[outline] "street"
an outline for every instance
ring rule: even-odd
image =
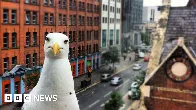
[[[124,105],[122,108],[122,110],[125,110],[130,106],[131,102],[128,98],[127,95],[128,89],[133,81],[135,77],[139,72],[140,71],[133,71],[132,66],[128,68],[115,75],[116,76],[121,76],[123,80],[123,82],[121,85],[117,86],[112,86],[111,87],[110,82],[107,82],[99,83],[91,88],[90,88],[85,91],[78,94],[77,93],[78,102],[79,100],[79,105],[81,110],[104,110],[104,105],[110,98],[111,93],[115,91],[120,93],[122,95],[124,103]],[[142,70],[146,69],[147,65],[147,63],[142,61],[142,62],[138,63],[142,65]]]

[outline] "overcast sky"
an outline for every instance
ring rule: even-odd
[[[158,6],[162,5],[162,0],[143,0],[144,2],[144,6]],[[171,0],[171,4],[173,7],[182,6],[186,6],[188,1],[189,0]]]

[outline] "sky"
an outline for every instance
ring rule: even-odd
[[[162,0],[143,0],[144,2],[144,4],[142,5],[147,6],[158,6],[162,5]],[[182,6],[186,6],[189,0],[171,0],[171,6],[175,7]]]

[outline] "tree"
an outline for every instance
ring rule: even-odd
[[[119,108],[123,106],[123,102],[122,97],[119,93],[115,92],[114,91],[111,95],[111,98],[108,103],[105,104],[105,110],[119,110]]]
[[[115,47],[109,47],[109,50],[102,55],[103,59],[105,59],[105,61],[106,61],[113,64],[113,69],[114,67],[114,63],[119,62],[120,61],[119,50]]]
[[[26,86],[28,90],[34,88],[36,86],[40,76],[40,71],[38,70],[34,70],[33,73],[27,73],[25,74],[25,78],[21,79],[24,81],[25,85]]]
[[[141,41],[147,45],[151,44],[150,43],[150,37],[148,33],[141,33]]]

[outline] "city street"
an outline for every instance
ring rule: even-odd
[[[127,95],[128,89],[131,84],[133,81],[135,77],[139,72],[140,71],[133,71],[132,66],[127,69],[122,71],[118,74],[114,75],[117,76],[121,76],[124,82],[121,85],[117,86],[112,86],[111,87],[110,82],[106,82],[100,83],[85,91],[78,94],[77,93],[78,102],[79,100],[80,109],[83,110],[104,110],[104,105],[110,98],[111,93],[115,91],[119,92],[123,97],[124,105],[125,106],[121,109],[126,109],[130,106],[131,102],[127,97]],[[140,62],[141,65],[143,70],[146,69],[147,65],[147,63],[142,61],[143,62]]]

